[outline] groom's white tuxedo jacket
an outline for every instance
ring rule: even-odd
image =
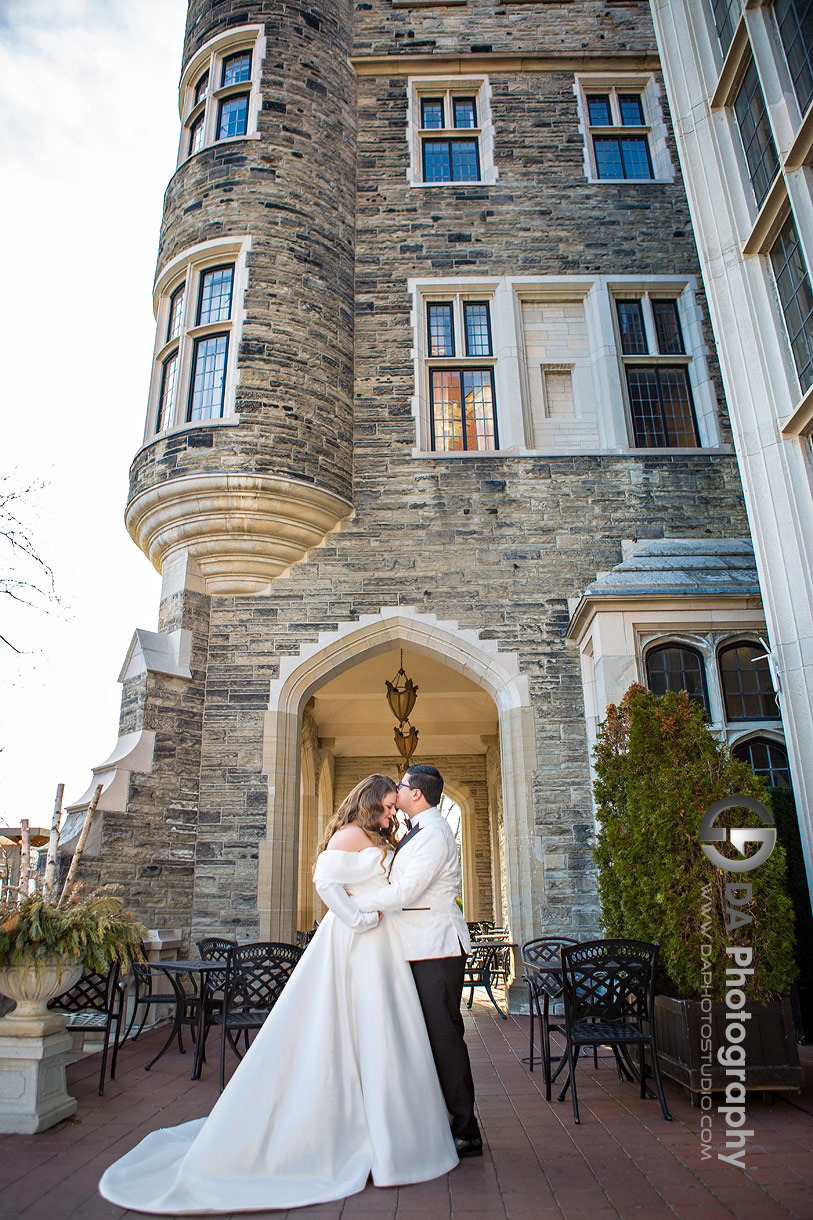
[[[390,884],[375,891],[353,896],[361,911],[399,912],[397,926],[407,961],[456,956],[471,949],[468,928],[456,900],[459,889],[461,873],[458,848],[453,833],[436,806],[418,813],[412,820],[412,829],[402,842],[392,862]]]

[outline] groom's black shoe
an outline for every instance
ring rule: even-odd
[[[483,1155],[483,1151],[482,1138],[478,1137],[466,1139],[459,1137],[455,1137],[455,1147],[459,1158],[462,1159],[466,1157],[479,1157]]]

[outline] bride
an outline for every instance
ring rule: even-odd
[[[394,843],[396,784],[386,775],[371,775],[356,786],[331,819],[319,849],[313,880],[329,910],[270,1014],[208,1117],[154,1132],[104,1172],[99,1188],[102,1197],[124,1208],[158,1214],[233,1212],[295,1207],[341,1199],[363,1190],[371,1172],[375,1186],[385,1187],[428,1180],[450,1171],[458,1161],[415,986],[391,915],[362,914],[349,896],[378,888],[386,877]]]

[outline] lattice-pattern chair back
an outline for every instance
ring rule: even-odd
[[[143,990],[150,991],[153,978],[152,974],[147,964],[147,948],[142,943],[141,948],[141,957],[136,957],[135,953],[129,952],[130,970],[136,982],[138,988]]]
[[[120,968],[118,962],[114,962],[106,974],[102,976],[94,971],[86,971],[72,988],[49,1001],[48,1008],[68,1012],[93,1011],[106,1014],[110,1011],[112,998],[118,983]]]
[[[224,960],[228,961],[230,954],[238,943],[232,939],[214,936],[204,938],[196,943],[202,960],[207,961]],[[211,992],[224,991],[226,984],[226,971],[212,971],[207,977],[207,987]]]
[[[525,969],[525,976],[534,990],[540,992],[546,992],[550,999],[558,999],[562,993],[562,978],[561,949],[579,943],[572,937],[545,937],[535,939],[524,943],[521,950],[521,960],[525,966],[534,966],[536,969]]]
[[[271,1010],[303,953],[299,946],[281,943],[261,942],[236,947],[232,950],[227,971],[227,1008],[230,1013],[236,1010],[249,1011]]]
[[[659,946],[633,940],[615,939],[564,947],[561,951],[562,979],[566,1006],[571,1023],[594,1020],[633,1023],[638,1026],[650,1019],[654,998],[654,988]]]

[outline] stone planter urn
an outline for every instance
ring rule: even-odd
[[[0,1132],[31,1133],[44,1130],[74,1113],[79,1103],[66,1092],[65,1059],[72,1046],[72,1039],[65,1029],[66,1017],[47,1009],[48,1001],[72,987],[82,974],[82,965],[55,959],[41,962],[38,970],[27,964],[0,969],[0,993],[16,1001],[17,1009],[0,1019]]]

